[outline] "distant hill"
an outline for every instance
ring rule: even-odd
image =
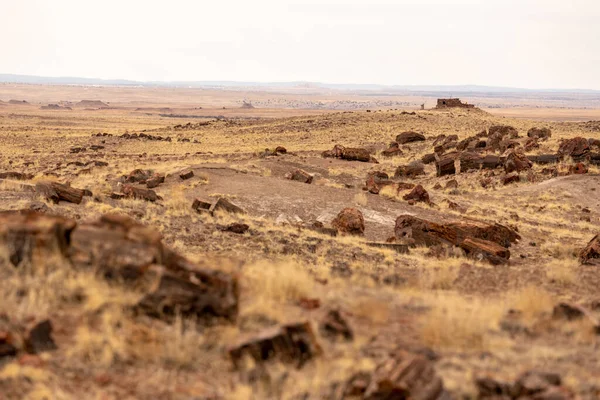
[[[48,77],[27,75],[5,74],[0,74],[0,83],[50,84],[59,85],[79,85],[92,86],[96,85],[111,86],[179,87],[204,88],[273,88],[326,89],[359,92],[374,92],[396,94],[403,93],[434,94],[448,96],[453,94],[486,93],[567,93],[600,94],[600,90],[576,89],[534,89],[473,85],[389,85],[367,84],[335,84],[315,82],[296,81],[286,82],[219,81],[175,81],[171,82],[159,81],[137,81],[121,79],[106,79],[71,77]]]

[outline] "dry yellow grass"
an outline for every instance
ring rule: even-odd
[[[443,295],[437,295],[432,303],[433,307],[423,318],[421,334],[424,341],[429,345],[438,348],[456,349],[466,351],[476,351],[491,348],[490,335],[491,330],[497,329],[497,325],[505,310],[503,303],[491,300],[483,300],[474,298],[470,299],[462,297],[456,294],[447,294]]]

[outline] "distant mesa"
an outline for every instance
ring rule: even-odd
[[[241,107],[243,109],[252,109],[256,108],[250,103],[252,102],[249,102],[243,101],[243,103]]]
[[[16,100],[12,99],[7,103],[15,105],[29,105],[29,103],[27,101],[23,100]]]
[[[45,106],[43,106],[42,105],[40,109],[45,110],[72,110],[72,108],[67,106],[62,106],[58,104],[49,104]]]
[[[109,108],[108,104],[98,100],[82,100],[74,105],[77,107],[94,108]]]
[[[437,100],[436,110],[437,109],[454,108],[475,108],[475,106],[471,104],[465,103],[464,103],[458,98],[442,98]]]

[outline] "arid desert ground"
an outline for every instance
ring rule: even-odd
[[[0,359],[0,399],[538,399],[599,399],[600,391],[600,106],[585,98],[566,104],[542,97],[529,99],[461,97],[479,108],[434,108],[437,99],[425,96],[370,96],[302,88],[287,91],[63,86],[0,84]]]

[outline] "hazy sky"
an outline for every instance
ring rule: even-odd
[[[288,81],[299,80],[339,83],[424,84],[472,84],[538,88],[577,88],[600,89],[600,0],[321,0],[304,1],[296,0],[175,0],[163,1],[139,0],[0,0],[0,73],[148,80],[211,80]]]

